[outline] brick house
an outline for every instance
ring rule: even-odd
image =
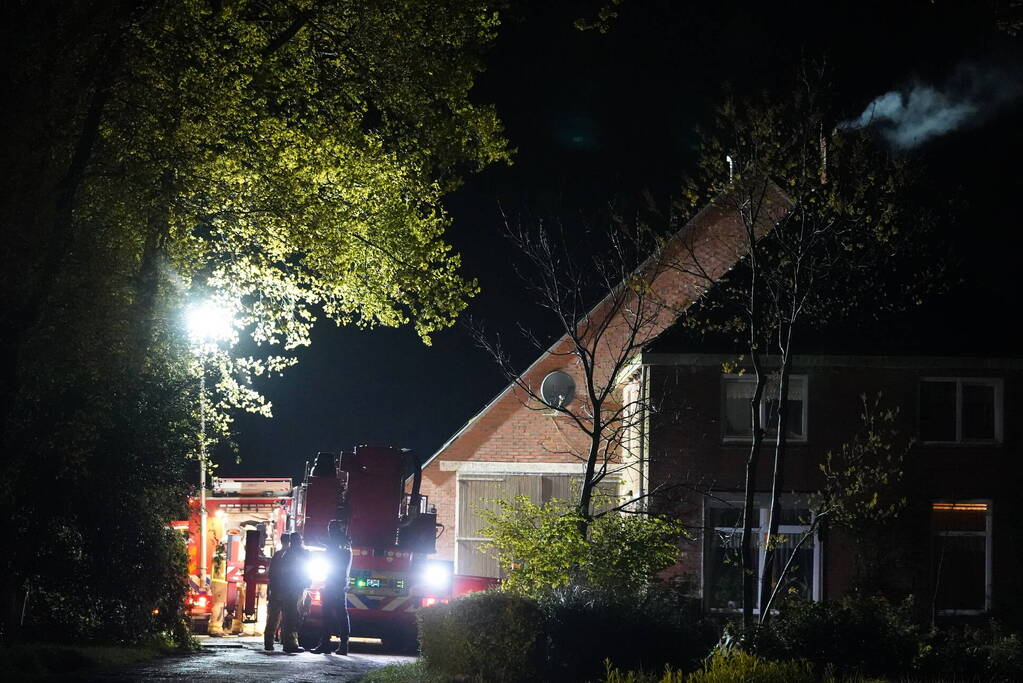
[[[438,540],[438,557],[454,561],[456,573],[483,576],[498,576],[496,562],[477,551],[482,524],[475,508],[482,500],[527,495],[537,502],[572,496],[573,482],[584,473],[584,464],[568,451],[580,451],[580,434],[566,420],[539,408],[519,386],[511,383],[422,465],[422,490],[436,506],[445,529]],[[709,278],[716,281],[737,263],[747,239],[746,228],[726,203],[736,195],[725,194],[699,212],[674,235],[661,250],[661,261],[682,264],[695,261]],[[698,300],[707,287],[707,280],[673,268],[652,270],[649,261],[642,267],[662,303],[642,331],[651,340],[672,326],[678,311]],[[557,370],[568,372],[580,383],[578,368],[565,353],[572,346],[565,336],[544,353],[521,375],[521,382],[536,388],[547,374]],[[768,230],[789,205],[783,194],[770,182],[763,181],[757,186],[763,209],[755,225],[759,235]],[[610,347],[627,332],[621,311],[604,300],[589,312],[588,319],[606,323]],[[647,483],[640,465],[619,478],[622,487],[635,492]],[[639,382],[634,372],[628,377],[615,378],[625,392],[638,390]],[[597,351],[597,373],[601,372],[610,362]]]
[[[899,432],[916,440],[906,458],[904,486],[909,505],[886,538],[895,545],[888,587],[898,594],[913,594],[918,608],[937,615],[1002,615],[1021,598],[1023,524],[1017,510],[1018,488],[1023,472],[1020,421],[1023,381],[1023,359],[905,355],[816,355],[797,356],[793,364],[790,412],[793,416],[786,464],[781,531],[789,548],[809,527],[808,497],[822,485],[819,466],[828,450],[836,450],[858,429],[862,398],[882,392],[884,405],[899,408]],[[664,410],[652,417],[646,443],[651,481],[685,481],[689,492],[667,503],[693,527],[695,539],[673,571],[688,578],[709,609],[730,610],[742,606],[735,559],[741,526],[742,492],[749,441],[748,399],[752,391],[752,377],[722,373],[722,363],[735,358],[734,354],[671,353],[656,343],[642,358],[644,383]],[[825,526],[799,550],[789,587],[811,599],[839,597],[849,589],[854,563],[847,540]],[[771,448],[763,455],[756,487],[762,527],[766,526],[771,470]],[[761,547],[756,556],[761,563],[765,555]]]
[[[862,396],[884,391],[886,405],[900,406],[901,432],[917,438],[906,464],[909,504],[891,538],[900,550],[900,565],[890,582],[938,614],[997,614],[1020,597],[1019,577],[1023,571],[1023,527],[1013,505],[1022,473],[1020,428],[1011,417],[1021,412],[1023,360],[974,356],[879,355],[878,346],[865,346],[872,354],[816,354],[796,358],[790,397],[792,420],[781,531],[791,545],[808,527],[808,497],[821,486],[819,466],[825,453],[849,439],[857,428]],[[678,516],[693,530],[693,541],[684,545],[681,562],[668,572],[686,578],[711,610],[737,609],[738,587],[734,558],[748,440],[748,377],[722,374],[722,363],[736,359],[736,353],[696,353],[673,334],[674,314],[655,319],[648,343],[627,372],[615,378],[621,396],[637,395],[658,409],[635,420],[629,466],[611,483],[623,494],[642,495],[655,489],[667,492],[648,503]],[[422,490],[438,508],[445,529],[438,542],[438,557],[454,561],[456,573],[498,577],[497,563],[477,550],[482,525],[475,507],[487,499],[527,495],[536,502],[571,497],[573,482],[583,474],[583,463],[570,453],[579,436],[563,418],[542,410],[512,383],[451,437],[423,466]],[[715,202],[691,220],[673,239],[675,258],[696,258],[716,281],[736,263],[744,235],[734,215]],[[854,564],[847,542],[824,526],[799,552],[789,587],[813,599],[837,597],[849,589]],[[698,301],[707,284],[673,269],[652,284],[676,312]],[[562,338],[525,371],[520,379],[533,388],[551,371],[561,370],[578,375]],[[766,510],[770,480],[771,450],[766,448],[758,478],[757,503]],[[785,204],[779,192],[766,222]],[[603,315],[599,304],[590,315]]]

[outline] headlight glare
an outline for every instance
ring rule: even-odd
[[[315,556],[306,561],[306,571],[309,578],[313,583],[321,583],[327,580],[330,569],[329,564],[325,557]]]
[[[429,564],[423,569],[422,576],[423,581],[429,588],[438,590],[449,588],[451,581],[451,573],[448,567],[441,564]]]

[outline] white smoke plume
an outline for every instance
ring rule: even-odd
[[[946,83],[940,87],[915,82],[900,90],[888,92],[876,98],[867,106],[859,117],[839,124],[839,129],[875,127],[893,147],[901,149],[913,148],[929,140],[961,128],[980,125],[1016,100],[1021,95],[1021,82],[1018,74],[999,68],[970,64],[960,66]]]

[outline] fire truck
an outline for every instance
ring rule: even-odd
[[[190,587],[187,607],[196,633],[240,632],[243,621],[254,624],[253,632],[261,632],[265,617],[267,567],[283,533],[299,531],[310,554],[306,570],[310,584],[302,599],[303,623],[298,637],[305,648],[316,645],[322,609],[320,590],[331,567],[326,565],[327,523],[339,519],[348,531],[353,555],[347,605],[354,637],[378,638],[402,650],[415,644],[415,611],[458,595],[491,587],[497,581],[484,577],[454,576],[452,563],[428,557],[436,552],[436,538],[443,530],[427,497],[420,493],[421,467],[413,452],[390,447],[361,446],[339,454],[320,452],[313,463],[306,463],[303,481],[293,488],[289,478],[213,478],[213,495],[207,498],[207,576],[212,577],[203,585],[200,565],[200,514],[198,498],[191,501],[190,520],[171,524],[185,534],[188,544]]]
[[[325,554],[317,552],[327,544],[327,523],[338,519],[348,531],[353,557],[347,600],[353,636],[375,637],[404,649],[415,642],[415,612],[420,608],[451,599],[455,580],[452,562],[429,559],[436,551],[436,538],[442,527],[436,522],[437,512],[420,492],[420,464],[411,452],[388,447],[360,446],[347,453],[319,453],[313,465],[307,469],[305,479],[294,491],[293,522],[310,550],[309,576],[312,583],[303,600],[304,622],[298,638],[305,648],[316,644],[321,613],[320,590],[331,567],[325,566]],[[407,481],[411,480],[410,490],[406,492]]]
[[[239,629],[243,619],[256,620],[259,606],[265,604],[265,576],[268,558],[286,530],[291,507],[293,486],[291,478],[213,478],[212,494],[206,498],[207,525],[206,542],[206,572],[201,571],[202,545],[200,499],[194,496],[189,503],[189,520],[173,522],[171,526],[182,533],[186,541],[189,573],[189,589],[186,599],[186,609],[191,619],[193,632],[218,634],[226,628]]]

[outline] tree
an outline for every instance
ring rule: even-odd
[[[32,621],[68,618],[84,635],[132,638],[149,627],[160,581],[112,587],[102,570],[115,557],[140,561],[131,573],[141,582],[176,539],[160,539],[164,523],[180,515],[185,496],[185,456],[196,451],[198,373],[202,372],[181,332],[183,310],[191,299],[212,296],[234,307],[237,331],[261,346],[300,347],[319,315],[344,325],[412,325],[423,338],[453,322],[477,287],[459,275],[459,259],[442,240],[449,221],[439,203],[463,173],[509,158],[493,108],[474,104],[469,96],[482,52],[494,38],[499,18],[491,4],[471,0],[359,2],[171,0],[80,0],[73,2],[6,3],[3,12],[9,56],[5,79],[12,105],[3,114],[11,135],[1,154],[13,180],[0,208],[8,239],[2,258],[2,443],[6,456],[0,481],[5,518],[20,520],[5,556],[4,637],[19,624],[27,588],[45,590],[53,610],[27,613]],[[289,361],[275,354],[243,359],[223,348],[207,365],[216,434],[226,434],[231,409],[270,410],[251,385],[254,376],[282,369]],[[133,600],[144,620],[119,620],[120,606],[87,621],[78,610],[59,613],[73,592],[97,606]],[[105,499],[136,502],[132,519],[153,542],[141,547]],[[49,564],[36,556],[41,540],[51,548]]]
[[[610,475],[641,471],[645,455],[640,452],[638,433],[645,415],[654,409],[647,396],[623,390],[639,367],[634,364],[639,351],[674,319],[674,309],[658,293],[656,281],[668,273],[663,243],[658,243],[649,230],[628,230],[620,217],[615,217],[603,243],[587,255],[568,246],[565,233],[552,231],[541,220],[531,229],[520,224],[516,228],[506,221],[506,234],[520,260],[517,273],[539,307],[549,312],[558,336],[552,344],[523,328],[522,333],[539,354],[575,378],[575,396],[549,403],[541,394],[542,375],[535,369],[522,373],[516,366],[499,338],[490,338],[480,326],[473,331],[478,344],[494,358],[529,410],[549,413],[570,426],[556,452],[574,457],[585,466],[574,514],[581,538],[585,538],[591,521],[602,514],[636,508],[657,491],[635,492],[610,510],[594,514],[592,502],[600,484]]]
[[[861,429],[836,451],[829,451],[820,467],[826,481],[815,503],[819,508],[829,510],[829,525],[844,532],[854,545],[856,566],[854,587],[861,591],[883,592],[897,549],[890,536],[892,524],[906,508],[907,498],[903,485],[904,463],[913,441],[900,434],[897,428],[899,408],[887,408],[882,405],[883,394],[879,394],[872,400],[862,395]]]
[[[666,479],[649,488],[647,474],[652,458],[645,446],[648,420],[660,411],[646,384],[640,357],[647,345],[676,322],[737,261],[736,244],[744,239],[734,222],[720,220],[719,207],[709,206],[704,214],[685,224],[651,225],[642,210],[632,222],[611,208],[607,231],[587,230],[582,237],[575,236],[572,246],[561,224],[512,225],[506,220],[505,226],[520,279],[539,307],[550,314],[556,334],[552,343],[527,329],[520,329],[540,357],[524,373],[516,366],[499,338],[490,338],[481,327],[474,330],[477,343],[495,359],[510,382],[513,395],[526,409],[553,417],[554,441],[540,437],[538,446],[557,456],[571,456],[584,466],[574,515],[580,538],[586,539],[590,523],[609,513],[648,514],[650,499],[677,495],[681,491],[704,491],[683,478]],[[632,480],[634,486],[611,508],[594,511],[593,498],[609,475]],[[564,396],[543,396],[542,384],[554,371],[571,375],[574,383]],[[758,235],[763,234],[779,209],[777,205],[753,217],[747,226]],[[780,193],[769,188],[764,191],[780,206]]]
[[[824,476],[824,485],[809,501],[812,514],[809,527],[795,543],[764,604],[763,610],[769,612],[783,592],[786,577],[800,548],[817,533],[822,524],[845,533],[855,546],[856,563],[855,588],[865,593],[884,594],[884,575],[890,573],[890,562],[895,554],[888,532],[908,504],[902,484],[904,461],[912,445],[912,440],[902,437],[897,428],[898,408],[887,408],[882,405],[883,394],[879,392],[872,401],[861,395],[860,429],[836,451],[828,451],[819,467]]]
[[[862,317],[875,319],[885,312],[918,304],[939,279],[940,261],[922,258],[928,244],[929,216],[911,201],[912,174],[906,159],[895,158],[862,131],[837,129],[823,70],[814,71],[804,64],[791,91],[776,90],[744,104],[729,100],[719,109],[713,132],[705,137],[699,169],[687,183],[686,198],[693,207],[728,189],[723,202],[745,228],[746,240],[741,264],[719,283],[686,322],[695,330],[723,332],[732,338],[757,379],[750,405],[752,432],[744,485],[746,495],[742,539],[743,623],[751,625],[754,605],[761,607],[760,621],[767,620],[774,544],[770,540],[777,535],[787,447],[789,380],[793,355],[802,336],[836,322]],[[767,561],[761,569],[759,598],[754,601],[751,542],[753,500],[763,441],[772,426],[774,443]],[[785,194],[785,208],[769,230],[756,229],[764,213],[777,209],[772,187]],[[685,262],[678,267],[698,277],[701,269]],[[760,419],[768,406],[767,426]]]
[[[303,345],[317,310],[340,323],[397,325],[412,322],[422,336],[450,324],[476,287],[457,276],[459,262],[441,238],[448,221],[437,203],[444,192],[456,186],[460,168],[476,169],[508,156],[494,112],[468,100],[481,49],[494,38],[498,15],[483,2],[453,2],[446,5],[408,0],[380,3],[223,3],[194,0],[169,2],[80,3],[53,13],[68,20],[18,40],[24,61],[11,77],[30,108],[14,113],[20,134],[10,152],[13,167],[55,184],[57,192],[14,197],[5,218],[35,237],[10,254],[21,277],[9,281],[10,364],[16,369],[20,351],[53,300],[72,255],[81,253],[91,232],[104,231],[99,262],[127,261],[133,269],[125,314],[131,316],[136,360],[141,363],[162,305],[192,288],[212,288],[236,301],[257,342]],[[49,51],[50,79],[74,93],[70,98],[40,91],[38,65],[28,54],[42,47]],[[43,5],[21,8],[10,24],[26,26],[57,9]],[[4,377],[17,389],[17,372],[9,368]]]

